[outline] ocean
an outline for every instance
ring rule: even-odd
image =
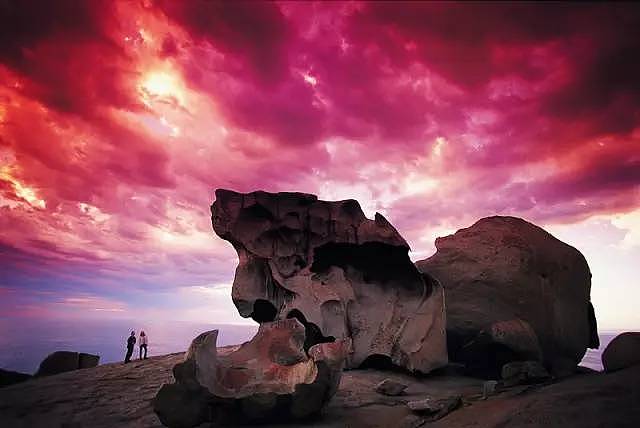
[[[215,329],[219,329],[218,345],[222,346],[246,342],[257,332],[257,325],[239,325],[213,324],[167,321],[144,322],[120,320],[44,320],[22,319],[20,321],[0,319],[0,368],[27,373],[34,373],[38,368],[40,362],[50,353],[60,350],[83,352],[100,355],[100,364],[125,360],[126,340],[132,329],[138,334],[140,329],[144,330],[148,337],[148,356],[186,351],[193,338],[203,332]],[[138,347],[136,345],[134,356],[137,358]]]
[[[60,320],[40,320],[24,319],[19,322],[0,319],[0,368],[27,373],[34,373],[42,360],[49,354],[58,350],[68,350],[101,355],[100,364],[120,361],[124,360],[126,339],[133,328],[138,334],[140,326],[147,334],[149,339],[149,356],[185,351],[193,339],[200,333],[215,329],[219,329],[218,346],[242,343],[250,339],[257,330],[257,325],[238,325],[159,321],[142,323],[122,320],[84,320],[80,321]],[[580,365],[602,371],[601,354],[611,340],[621,332],[615,331],[602,331],[600,335],[600,348],[596,350],[588,350]]]

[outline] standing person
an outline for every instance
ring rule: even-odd
[[[129,363],[134,350],[134,346],[136,342],[135,331],[131,331],[131,333],[128,339],[127,340],[127,351],[125,359],[125,363]]]
[[[144,359],[147,359],[147,349],[148,339],[144,331],[140,332],[139,353],[139,359],[143,359],[142,354],[143,348],[144,350]]]

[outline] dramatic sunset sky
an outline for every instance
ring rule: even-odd
[[[433,254],[435,237],[451,233],[491,214],[516,215],[540,225],[584,253],[593,273],[592,297],[601,329],[640,328],[640,9],[632,4],[612,4],[294,3],[181,1],[50,1],[0,0],[0,316],[18,322],[22,319],[144,318],[242,323],[228,295],[237,259],[234,249],[212,233],[209,207],[219,186],[236,190],[302,191],[327,199],[357,198],[368,216],[381,211],[410,243],[414,261]]]

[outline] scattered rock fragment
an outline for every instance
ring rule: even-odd
[[[626,332],[618,335],[609,343],[602,355],[602,361],[605,371],[610,372],[640,364],[640,332]]]
[[[494,380],[488,380],[490,381],[485,381],[483,384],[482,399],[485,400],[496,392],[497,384],[498,386],[498,381]]]
[[[434,421],[440,419],[459,407],[462,403],[461,396],[459,395],[445,398],[431,398],[431,397],[416,401],[411,401],[406,403],[410,410],[423,416],[426,421]]]
[[[381,394],[389,396],[394,396],[401,395],[406,389],[409,385],[404,384],[388,378],[387,378],[382,381],[375,386],[375,391]]]
[[[550,375],[540,362],[536,361],[517,361],[515,362],[507,363],[502,368],[502,376],[504,383],[507,387],[519,384],[528,384],[544,382],[550,378]]]

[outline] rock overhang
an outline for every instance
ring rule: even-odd
[[[321,341],[330,338],[353,338],[354,351],[348,358],[347,367],[357,367],[371,354],[387,355],[397,365],[413,370],[427,372],[446,363],[443,299],[443,291],[437,281],[421,274],[408,257],[409,245],[393,226],[378,212],[373,220],[366,218],[357,200],[323,201],[310,194],[286,192],[276,193],[261,192],[241,193],[218,188],[211,210],[213,228],[217,235],[231,243],[237,252],[239,262],[235,275],[232,298],[241,316],[267,321],[295,316]]]

